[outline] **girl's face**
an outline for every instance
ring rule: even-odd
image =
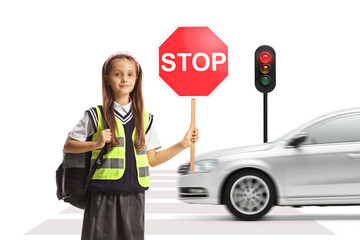
[[[113,61],[111,69],[109,73],[108,80],[108,84],[110,85],[116,101],[117,98],[129,97],[129,95],[132,91],[134,88],[136,81],[136,66],[134,62],[126,58],[121,58]]]

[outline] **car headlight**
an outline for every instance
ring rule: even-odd
[[[218,162],[217,160],[201,160],[195,162],[195,166],[194,173],[202,173],[209,172],[217,166]],[[191,173],[190,164],[184,164],[186,165],[181,165],[178,170],[178,173],[183,174],[189,174]]]
[[[214,168],[216,167],[218,163],[217,160],[204,160],[196,162],[195,163],[195,167],[194,172],[197,173],[209,172]],[[188,173],[191,173],[191,171],[189,167]]]

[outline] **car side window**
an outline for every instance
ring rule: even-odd
[[[347,115],[349,116],[340,117],[333,120],[328,121],[322,124],[316,126],[308,130],[308,137],[306,141],[301,145],[323,144],[332,143],[355,142],[360,142],[360,115]]]

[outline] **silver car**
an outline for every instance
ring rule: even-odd
[[[178,170],[178,199],[184,202],[200,204],[225,204],[229,211],[237,217],[243,220],[257,220],[263,216],[274,206],[318,206],[341,205],[360,205],[360,108],[356,108],[333,113],[322,116],[303,125],[275,141],[259,145],[221,150],[200,155],[196,157],[194,174],[190,172],[189,164],[181,165]]]

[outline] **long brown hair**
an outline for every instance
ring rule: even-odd
[[[114,99],[111,87],[107,83],[107,79],[112,67],[112,63],[117,59],[125,58],[131,61],[135,64],[136,68],[137,76],[135,85],[133,90],[130,94],[131,108],[133,114],[133,118],[136,130],[135,135],[134,145],[137,150],[142,150],[145,144],[145,138],[143,122],[143,113],[144,105],[142,91],[142,71],[141,67],[133,57],[129,55],[125,54],[120,54],[112,57],[105,62],[102,69],[102,85],[103,107],[106,122],[111,130],[112,135],[111,146],[119,145],[118,141],[115,134],[117,126],[115,118],[114,109]]]

